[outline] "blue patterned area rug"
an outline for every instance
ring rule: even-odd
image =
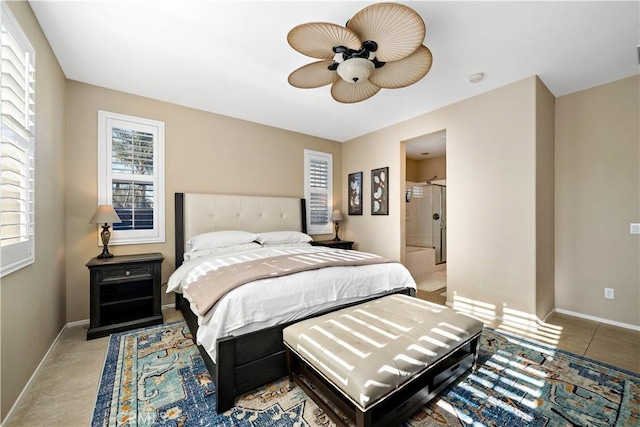
[[[468,373],[406,421],[403,426],[640,426],[640,376],[535,342],[485,328],[481,341],[478,369],[475,373]],[[298,386],[288,391],[288,380],[282,379],[238,398],[235,407],[223,414],[216,415],[214,398],[215,387],[185,323],[180,321],[111,336],[91,426],[152,426],[333,426],[332,422]]]

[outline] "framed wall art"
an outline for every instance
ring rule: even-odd
[[[388,167],[376,169],[371,170],[371,215],[388,215],[388,208],[389,204],[388,199]]]
[[[363,215],[363,206],[362,208],[363,200],[363,188],[362,184],[363,178],[363,172],[356,172],[348,175],[348,179],[349,187],[348,215]]]

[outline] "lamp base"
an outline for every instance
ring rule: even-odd
[[[102,253],[97,256],[98,259],[112,258],[114,255],[109,252],[107,247],[106,244],[103,248],[103,249]]]
[[[338,235],[339,229],[339,221],[335,221],[334,224],[335,236],[333,240],[335,241],[339,241],[341,240]]]
[[[108,245],[110,238],[109,224],[105,223],[102,227],[101,238],[103,245],[103,250],[101,254],[96,257],[99,259],[112,258],[114,255],[110,253],[109,254]]]

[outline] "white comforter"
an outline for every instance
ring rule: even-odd
[[[407,269],[399,263],[384,263],[363,266],[333,267],[303,272],[281,277],[254,281],[236,288],[223,297],[206,316],[198,318],[199,327],[197,337],[198,344],[202,345],[214,361],[216,340],[225,336],[242,334],[300,318],[323,310],[330,307],[402,287],[416,288],[415,282]],[[168,282],[167,292],[181,292],[205,273],[221,266],[239,263],[252,259],[296,253],[304,253],[320,249],[330,251],[335,249],[306,246],[293,248],[265,247],[239,252],[208,256],[187,261],[173,273]]]

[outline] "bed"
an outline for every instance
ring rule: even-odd
[[[167,292],[175,292],[176,309],[180,309],[216,386],[216,409],[221,413],[233,407],[236,396],[285,376],[287,372],[282,330],[293,323],[397,292],[415,296],[416,285],[407,269],[395,262],[374,262],[311,270],[247,283],[231,290],[216,303],[212,311],[198,305],[193,289],[200,285],[198,276],[206,276],[202,269],[213,265],[244,262],[244,258],[261,259],[277,254],[277,258],[320,256],[332,256],[338,251],[353,257],[360,252],[312,246],[307,242],[284,243],[265,240],[264,235],[306,236],[306,215],[304,198],[184,193],[175,193],[175,248],[176,272],[170,277]],[[290,292],[291,300],[298,301],[297,295],[312,295],[312,289],[320,289],[326,280],[333,287],[326,294],[326,301],[316,301],[312,304],[305,300],[301,306],[287,312],[282,309],[262,309],[259,302],[252,308],[244,307],[257,295]],[[226,233],[236,235],[236,231],[259,234],[262,244],[250,243],[234,246],[232,252],[212,253],[194,250],[194,243],[203,236],[217,236]],[[221,327],[220,322],[238,311],[241,305],[246,312],[256,313],[275,312],[267,319],[252,319],[246,324]],[[353,274],[344,274],[345,269],[358,269],[357,280],[345,283]],[[257,286],[268,286],[271,291],[264,293]],[[192,284],[183,288],[188,276]],[[334,284],[335,280],[342,281],[341,285]]]

